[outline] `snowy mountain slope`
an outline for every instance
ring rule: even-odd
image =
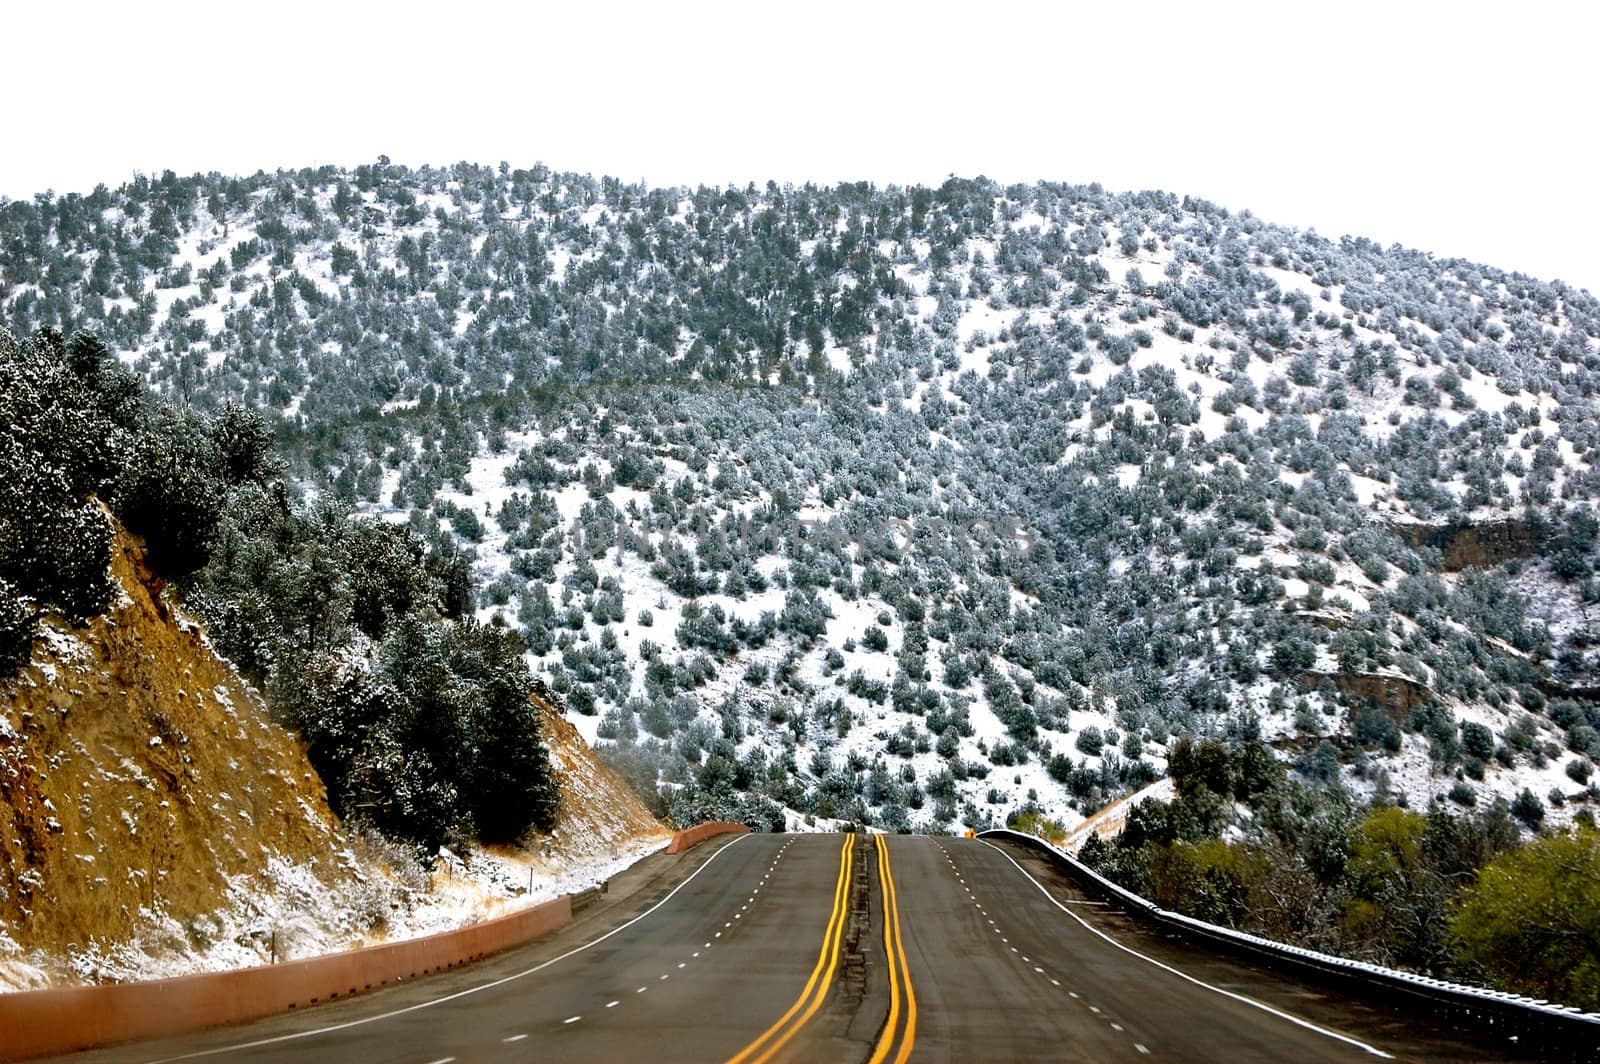
[[[1264,738],[1309,775],[1465,802],[1532,789],[1560,817],[1583,805],[1600,722],[1594,629],[1600,304],[1571,287],[1349,238],[1336,242],[1172,195],[953,180],[938,188],[652,189],[574,175],[466,166],[412,171],[383,162],[366,168],[138,182],[113,192],[0,206],[0,303],[13,326],[93,327],[109,333],[155,386],[202,407],[237,397],[281,412],[280,441],[306,489],[473,546],[488,586],[479,613],[520,629],[572,722],[640,780],[658,780],[686,815],[739,802],[886,824],[987,823],[1031,802],[1063,822],[1162,773],[1167,740],[1181,729]]]

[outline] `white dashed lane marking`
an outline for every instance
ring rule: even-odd
[[[1047,973],[1043,967],[1034,964],[1029,956],[1020,954],[1018,947],[1011,946],[1011,952],[1019,955],[1021,960],[1032,967],[1034,972],[1049,979],[1053,987],[1062,987],[1061,982]],[[1002,934],[1001,942],[1009,945],[1009,939],[1005,937],[995,921],[987,915],[980,902],[974,894],[973,903],[997,934]],[[1125,1028],[1102,1014],[1100,1008],[1085,1003],[1091,1012],[1101,1016],[1113,1030],[1119,1033],[1126,1033]],[[1134,1048],[1142,1055],[1147,1055],[1151,1052],[1144,1044],[1134,1043]],[[972,895],[971,886],[967,886],[958,869],[956,875],[962,883],[967,894]],[[1072,999],[1079,999],[1077,992],[1067,991]],[[946,855],[951,867],[955,869],[955,865]]]

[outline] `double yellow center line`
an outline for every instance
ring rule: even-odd
[[[887,1022],[867,1064],[883,1064],[893,1051],[893,1064],[904,1064],[914,1048],[917,1011],[916,999],[900,931],[897,893],[893,879],[886,838],[880,834],[875,837],[883,902],[884,947],[889,969],[891,1002]],[[903,1029],[901,1025],[902,1014],[902,990],[904,999]]]
[[[848,914],[856,835],[847,835],[841,848],[832,909],[816,964],[801,994],[788,1010],[770,1027],[726,1063],[731,1064],[768,1064],[807,1024],[825,1001],[839,962]],[[887,1020],[867,1064],[883,1064],[892,1057],[892,1064],[905,1064],[915,1044],[917,1004],[901,935],[897,891],[893,879],[886,837],[877,834],[874,838],[883,902],[884,948],[889,967],[890,1008]]]
[[[800,996],[782,1017],[726,1064],[765,1064],[780,1052],[809,1021],[822,1005],[838,965],[845,926],[848,917],[851,876],[853,871],[855,834],[845,836],[840,855],[840,866],[835,888],[833,909],[825,932],[822,947],[811,975]]]

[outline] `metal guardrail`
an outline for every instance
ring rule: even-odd
[[[1041,837],[1008,829],[993,829],[979,833],[978,838],[1008,839],[1042,852],[1076,880],[1130,912],[1212,946],[1220,946],[1264,962],[1329,977],[1393,1005],[1396,992],[1406,995],[1408,1001],[1460,1024],[1485,1029],[1514,1041],[1518,1048],[1551,1059],[1600,1060],[1600,1014],[1505,992],[1451,982],[1297,947],[1206,922],[1166,909],[1116,884]]]
[[[601,896],[608,892],[609,881],[604,881],[598,885],[575,893],[570,895],[571,910],[575,914],[588,908],[599,902]]]

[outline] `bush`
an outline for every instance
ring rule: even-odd
[[[466,787],[468,808],[479,838],[490,843],[516,843],[531,827],[546,832],[554,826],[558,794],[542,735],[538,711],[531,700],[533,680],[522,658],[524,648],[517,635],[469,622],[451,627],[449,642],[451,667],[461,682],[472,690],[468,698],[471,715],[466,725],[477,757],[469,767]]]
[[[1065,839],[1067,832],[1058,822],[1045,816],[1042,812],[1033,808],[1025,808],[1014,813],[1007,818],[1007,827],[1017,831],[1037,836],[1058,845]]]
[[[1516,818],[1531,829],[1537,829],[1544,819],[1545,811],[1543,804],[1537,796],[1532,793],[1530,789],[1524,788],[1512,802],[1511,811]]]
[[[207,427],[192,417],[167,414],[139,438],[116,489],[116,511],[128,528],[145,539],[151,567],[169,578],[183,578],[204,567],[210,557],[224,502],[223,483],[217,474],[219,459]]]
[[[1462,749],[1469,755],[1483,761],[1487,761],[1494,755],[1495,747],[1493,734],[1487,726],[1476,722],[1464,721],[1460,726]]]
[[[403,616],[428,600],[429,589],[422,565],[425,550],[412,532],[404,527],[375,522],[354,522],[346,539],[347,560],[344,569],[349,582],[351,619],[362,632],[374,639],[381,638],[395,619]]]
[[[210,424],[210,436],[217,455],[219,472],[229,484],[262,483],[276,474],[277,464],[271,453],[272,435],[260,412],[247,410],[229,402],[219,411]]]
[[[473,834],[489,843],[516,843],[530,828],[551,829],[557,806],[556,780],[551,772],[519,638],[511,633],[472,622],[448,623],[409,614],[393,627],[373,661],[355,657],[342,650],[320,654],[279,676],[273,690],[275,704],[306,739],[308,755],[327,786],[330,803],[338,813],[412,845],[425,862],[451,837]]]
[[[1383,707],[1363,698],[1357,702],[1350,712],[1353,739],[1367,748],[1379,746],[1391,753],[1398,753],[1402,744],[1400,730]]]
[[[38,616],[32,606],[22,598],[16,588],[0,577],[0,679],[8,677],[30,663],[32,644],[37,634]]]
[[[60,337],[47,329],[25,344],[17,342],[10,334],[0,330],[0,434],[8,430],[13,452],[28,457],[22,468],[27,471],[50,471],[63,479],[65,496],[78,500],[100,491],[115,478],[125,459],[124,432],[103,410],[102,397],[89,384],[66,369]]]
[[[1450,924],[1457,961],[1479,968],[1505,989],[1587,1010],[1600,1009],[1600,866],[1600,831],[1581,825],[1571,832],[1535,839],[1518,850],[1495,859],[1483,868],[1475,884],[1463,892],[1460,906]]]
[[[66,353],[58,335],[47,331],[26,344],[0,330],[0,577],[44,608],[56,608],[77,624],[103,611],[109,599],[109,525],[91,497],[114,474],[120,460],[122,432],[101,413],[87,385],[65,368]]]
[[[55,607],[75,625],[103,612],[110,600],[110,526],[98,504],[73,500],[60,476],[50,469],[35,469],[30,471],[0,470],[6,486],[0,488],[0,577],[9,580],[19,592],[48,607]]]

